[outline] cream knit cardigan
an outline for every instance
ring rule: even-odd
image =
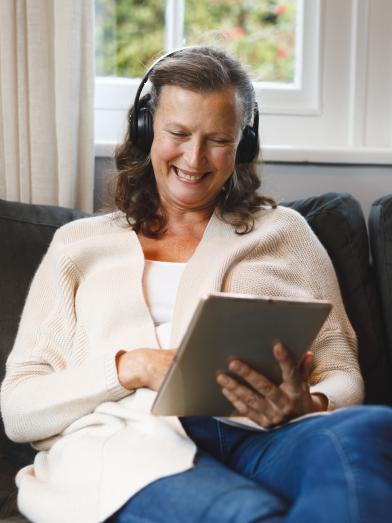
[[[32,442],[39,451],[33,465],[20,470],[16,479],[19,489],[18,502],[21,512],[36,523],[95,523],[103,521],[124,504],[134,493],[157,478],[187,470],[193,465],[195,445],[186,435],[178,419],[155,417],[148,413],[156,393],[145,388],[132,393],[119,384],[115,366],[115,355],[120,349],[158,348],[153,321],[145,302],[142,289],[143,253],[136,234],[127,226],[123,214],[118,213],[79,220],[61,227],[57,232],[33,280],[23,313],[14,347],[7,362],[6,376],[1,388],[1,408],[7,435],[16,442]],[[346,316],[332,265],[325,251],[303,218],[290,208],[260,209],[253,232],[242,236],[236,235],[232,227],[213,215],[195,252],[187,264],[179,286],[173,320],[171,347],[177,347],[201,295],[209,291],[223,291],[253,294],[328,299],[335,305],[314,345],[315,364],[312,376],[312,390],[327,394],[331,409],[360,402],[364,392],[357,360],[355,335]]]

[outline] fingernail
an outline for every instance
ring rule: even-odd
[[[278,355],[283,355],[285,353],[284,348],[282,344],[278,342],[274,346],[276,352],[277,350]]]
[[[229,369],[233,371],[239,371],[241,368],[241,366],[238,361],[234,361],[229,364]]]
[[[228,383],[228,378],[226,376],[222,375],[221,375],[219,376],[218,377],[218,383],[222,385],[227,385]]]

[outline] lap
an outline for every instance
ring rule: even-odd
[[[264,455],[263,466],[271,458],[276,459],[275,452],[281,455],[283,447],[286,452],[290,450],[299,449],[303,446],[308,450],[312,445],[319,449],[326,440],[335,438],[343,446],[350,445],[362,447],[368,442],[376,451],[375,441],[390,443],[392,439],[392,408],[383,406],[357,406],[345,408],[329,414],[310,417],[287,424],[274,430],[266,431],[253,431],[228,425],[211,418],[186,418],[182,420],[184,427],[188,434],[198,446],[224,463],[229,464],[233,457],[237,457],[247,449],[252,441],[256,441],[255,450]]]
[[[187,432],[201,448],[205,445],[231,469],[285,498],[291,504],[287,522],[299,514],[299,518],[312,515],[314,521],[323,521],[323,515],[329,520],[332,505],[342,521],[366,521],[366,514],[371,514],[374,521],[384,521],[385,512],[392,516],[392,411],[391,407],[369,406],[359,406],[339,410],[330,414],[317,416],[291,423],[272,431],[258,432],[244,430],[210,420],[194,420],[186,424]],[[203,424],[210,428],[203,431]],[[217,425],[214,434],[213,421]],[[358,518],[359,512],[364,517]]]
[[[290,424],[280,429],[266,433],[252,434],[237,448],[233,451],[228,465],[240,473],[283,495],[291,504],[287,521],[302,521],[312,514],[313,521],[322,521],[323,515],[330,518],[332,506],[338,521],[361,521],[384,522],[386,515],[392,519],[392,408],[370,406],[342,409],[329,415],[316,417]]]
[[[211,418],[191,418],[182,420],[185,429],[200,449],[195,467],[189,471],[157,480],[135,495],[115,516],[116,523],[155,523],[169,521],[175,523],[241,522],[254,521],[275,522],[330,521],[332,507],[338,521],[365,521],[382,522],[386,514],[392,515],[392,409],[387,407],[354,407],[292,423],[273,431],[254,432],[229,426]]]
[[[228,465],[248,477],[254,477],[257,468],[262,469],[264,475],[271,465],[278,474],[287,475],[287,464],[295,464],[299,475],[304,473],[307,464],[315,466],[318,456],[337,455],[343,456],[349,452],[351,464],[356,457],[358,460],[373,459],[378,452],[391,457],[392,449],[392,408],[379,406],[359,406],[339,410],[331,414],[312,417],[292,423],[268,432],[248,432],[247,436],[242,440],[233,433],[233,446],[229,450],[225,460]],[[230,440],[233,429],[229,427],[224,429],[230,434],[225,441]],[[392,472],[387,466],[386,470]],[[324,466],[323,470],[329,469]]]

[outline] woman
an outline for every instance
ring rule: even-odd
[[[324,416],[316,413],[360,403],[364,389],[357,361],[355,336],[346,316],[330,260],[304,220],[295,212],[257,194],[259,183],[254,169],[258,146],[254,92],[247,73],[237,61],[219,50],[206,47],[180,50],[158,62],[144,79],[130,114],[130,129],[116,153],[118,176],[115,199],[118,210],[112,214],[76,221],[59,229],[32,283],[2,388],[1,405],[7,434],[16,441],[33,441],[39,452],[33,465],[17,473],[19,507],[33,522],[96,522],[108,519],[121,523],[134,521],[179,522],[385,521],[392,512],[391,409],[355,407]],[[222,372],[216,377],[223,393],[247,421],[236,427],[231,419],[154,417],[149,414],[154,398],[202,293],[216,291],[329,299],[333,304],[332,312],[309,353],[297,364],[281,344],[272,348],[283,372],[279,388],[239,361],[230,363],[231,376]],[[152,85],[150,94],[138,99],[148,75]],[[233,378],[233,373],[243,378],[248,385]]]

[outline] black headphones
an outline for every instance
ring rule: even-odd
[[[140,99],[141,93],[149,78],[149,76],[158,63],[189,47],[185,47],[169,52],[162,56],[148,69],[139,86],[135,97],[132,115],[130,119],[129,135],[132,143],[145,153],[149,155],[153,139],[153,116],[151,112],[149,104],[151,97],[148,93]],[[236,156],[236,164],[248,163],[253,161],[257,156],[259,149],[259,140],[258,136],[259,116],[257,101],[255,103],[252,126],[248,125],[243,129],[242,136],[237,149]]]

